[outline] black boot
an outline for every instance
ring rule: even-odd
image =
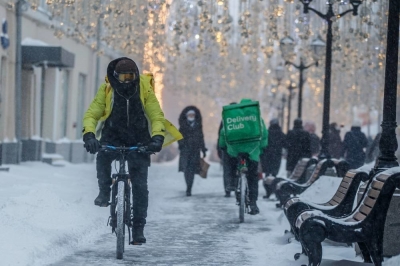
[[[250,209],[249,214],[254,215],[259,214],[259,212],[260,212],[258,207],[256,203],[256,201],[252,201],[249,203],[249,207]]]
[[[145,222],[135,220],[133,221],[132,236],[133,244],[141,244],[146,243],[146,239],[144,235],[144,230]],[[141,219],[139,220],[143,220],[145,219]]]
[[[186,192],[186,196],[191,196],[191,189],[187,188]]]
[[[226,191],[224,198],[225,197],[230,197],[231,195],[231,191]]]
[[[99,194],[94,201],[95,206],[106,207],[109,205],[110,195],[110,190],[109,188],[107,189],[100,189]]]

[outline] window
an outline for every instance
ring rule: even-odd
[[[83,123],[82,121],[85,110],[85,106],[86,88],[86,75],[80,73],[78,79],[78,96],[77,100],[78,104],[77,109],[77,113],[76,134],[76,138],[79,139],[82,137],[82,133]]]

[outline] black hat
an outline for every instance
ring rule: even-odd
[[[134,61],[127,59],[122,59],[116,64],[115,68],[115,72],[120,73],[136,73],[137,71],[137,67]]]

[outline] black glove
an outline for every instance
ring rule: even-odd
[[[206,156],[207,149],[205,147],[203,150],[202,148],[203,158],[207,157]]]
[[[84,133],[83,140],[85,142],[84,147],[86,148],[87,152],[91,152],[89,153],[94,154],[101,148],[101,146],[99,142],[95,137],[94,133],[90,132],[89,132],[85,134]]]
[[[156,136],[153,136],[151,141],[148,145],[147,150],[153,152],[159,152],[161,151],[164,140],[164,136],[158,135],[154,135]]]

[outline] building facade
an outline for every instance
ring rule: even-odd
[[[16,163],[20,161],[62,158],[67,161],[76,162],[84,162],[94,159],[86,153],[83,147],[82,136],[82,119],[83,115],[97,91],[96,84],[96,64],[99,63],[98,85],[104,80],[108,63],[118,53],[105,53],[97,60],[97,51],[88,45],[79,42],[73,38],[56,36],[54,28],[54,21],[50,20],[50,15],[46,10],[46,4],[43,0],[36,11],[29,8],[23,12],[22,21],[22,62],[23,66],[22,75],[22,105],[21,110],[15,110],[15,52],[16,20],[15,11],[7,8],[7,1],[0,0],[0,19],[7,22],[7,33],[10,43],[9,47],[1,46],[0,51],[0,133],[2,164]],[[21,146],[17,143],[15,131],[16,111],[21,112],[22,123],[21,134]],[[17,152],[18,146],[20,150],[20,160]]]

